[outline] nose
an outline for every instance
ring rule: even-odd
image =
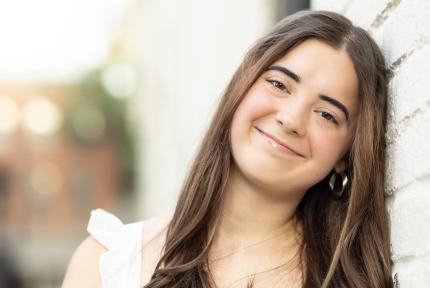
[[[290,101],[284,104],[281,109],[278,110],[276,114],[276,121],[286,133],[291,134],[298,136],[305,136],[306,132],[308,110],[305,103],[300,103],[300,101]]]

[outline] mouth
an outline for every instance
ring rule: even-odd
[[[283,141],[276,137],[262,130],[257,127],[255,127],[258,132],[262,135],[269,145],[271,145],[273,149],[277,150],[283,153],[296,156],[303,157],[305,157],[290,147]]]

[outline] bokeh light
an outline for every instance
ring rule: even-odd
[[[105,117],[101,111],[97,107],[93,106],[81,106],[74,112],[72,120],[73,129],[75,134],[78,139],[84,142],[88,143],[92,143],[98,141],[103,135],[105,131],[106,125],[106,121]]]
[[[115,97],[122,98],[130,97],[136,91],[137,85],[137,81],[135,72],[132,66],[123,64],[116,65],[110,66],[103,71],[102,78],[102,82],[105,88],[111,95]]]
[[[16,129],[18,125],[19,121],[20,114],[19,109],[16,103],[10,98],[6,96],[0,95],[0,113],[1,117],[0,124],[0,134],[5,134],[10,133]]]
[[[54,135],[61,127],[62,121],[62,114],[59,108],[55,104],[50,101],[46,99],[40,98],[30,100],[24,107],[23,112],[23,119],[25,128],[30,132],[37,135],[46,136]]]

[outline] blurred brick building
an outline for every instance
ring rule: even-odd
[[[78,241],[82,239],[90,210],[100,207],[113,211],[118,210],[121,176],[117,144],[103,112],[94,105],[89,107],[79,103],[74,87],[60,86],[2,85],[0,89],[0,146],[0,221],[3,234],[14,254],[19,270],[24,272],[23,277],[33,282],[50,275],[62,275],[71,251]]]

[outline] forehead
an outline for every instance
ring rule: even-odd
[[[345,50],[341,49],[336,49],[320,40],[314,39],[308,39],[297,46],[291,49],[282,57],[273,64],[283,66],[297,74],[300,78],[300,86],[317,95],[321,94],[330,96],[340,101],[347,106],[353,116],[358,111],[358,80],[352,60]]]

